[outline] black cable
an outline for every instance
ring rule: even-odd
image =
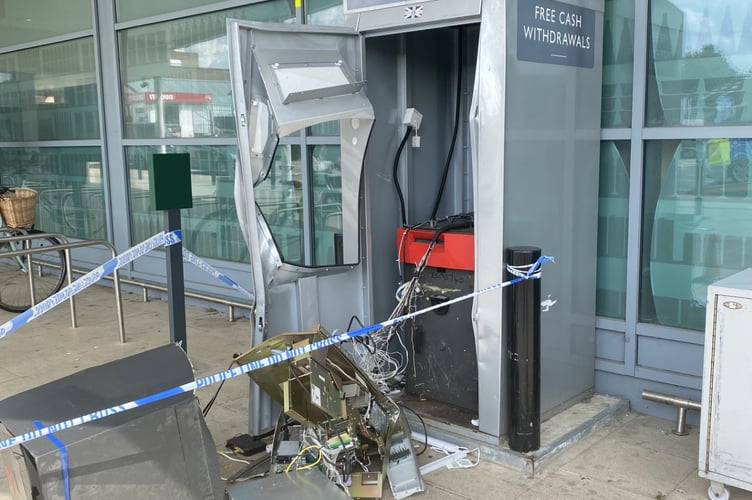
[[[406,143],[413,128],[412,126],[408,125],[406,130],[395,155],[392,174],[393,176],[393,182],[399,199],[401,212],[401,221],[403,226],[407,225],[406,218],[406,213],[404,197],[401,189],[397,175],[400,157]]]
[[[349,332],[352,326],[353,322],[353,321],[357,321],[361,328],[365,327],[364,326],[360,319],[356,316],[358,315],[354,315],[350,318],[346,331]]]
[[[422,450],[418,453],[416,453],[416,456],[420,456],[427,450],[428,446],[428,441],[427,428],[425,423],[421,416],[415,411],[402,403],[398,403],[398,407],[399,406],[409,411],[418,418],[421,423],[423,427],[424,441],[424,446]]]
[[[227,379],[226,379],[221,382],[216,391],[212,397],[207,403],[202,412],[203,416],[206,417],[211,409],[221,390],[224,384]],[[227,370],[231,369],[235,361],[233,360],[228,367]]]
[[[376,350],[375,346],[371,346],[370,337],[366,335],[353,338],[352,341],[364,345],[371,354],[375,354]],[[346,331],[350,332],[354,321],[356,321],[362,329],[364,326],[360,319],[354,314],[350,319]]]
[[[457,229],[464,229],[473,226],[474,222],[471,214],[462,214],[457,216],[447,217],[441,221],[450,221],[438,227],[435,231],[433,236],[423,257],[420,262],[416,264],[409,285],[404,291],[403,295],[408,297],[403,308],[397,313],[401,315],[410,310],[411,306],[414,306],[413,297],[419,285],[419,280],[427,265],[430,256],[441,235],[446,232]],[[391,329],[387,340],[391,340],[392,335],[396,329]]]
[[[473,220],[471,219],[463,218],[443,225],[437,228],[430,242],[426,253],[429,256],[442,234],[449,231],[457,229],[464,229],[473,226]],[[414,269],[414,277],[419,278],[427,265],[428,257],[427,257]]]
[[[452,137],[449,149],[443,171],[440,186],[436,196],[433,209],[431,213],[430,220],[434,220],[436,216],[443,193],[448,175],[449,168],[456,142],[460,118],[462,90],[462,78],[463,74],[462,67],[463,62],[462,51],[463,31],[460,27],[458,30],[458,60],[455,116]]]
[[[273,435],[274,433],[274,428],[272,428],[260,433],[252,435],[253,438],[258,439],[269,437]]]
[[[415,229],[419,229],[424,226],[429,227],[431,221],[425,221],[410,226],[406,226],[403,234],[400,241],[398,251],[398,257],[403,265],[407,262],[402,261],[403,252],[405,249],[405,241],[410,231]],[[405,278],[403,266],[399,266],[400,283],[404,283]]]

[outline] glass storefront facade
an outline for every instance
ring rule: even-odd
[[[89,36],[49,46],[36,47],[0,55],[0,141],[15,142],[95,139],[100,138],[99,111],[93,37]]]
[[[745,96],[748,85],[752,83],[752,5],[744,0],[722,0],[712,3],[687,0],[652,0],[650,4],[648,35],[648,73],[646,125],[651,127],[688,126],[708,126],[726,124],[748,124],[752,122],[752,112]]]
[[[596,390],[628,395],[637,409],[648,410],[639,393],[646,387],[699,400],[708,285],[752,265],[752,238],[747,214],[752,207],[751,190],[749,186],[751,119],[747,89],[752,73],[752,4],[742,0],[697,1],[691,0],[605,0],[604,57],[599,208],[596,355]]]
[[[234,174],[236,155],[236,135],[229,75],[226,24],[228,18],[273,22],[290,22],[295,16],[294,6],[286,0],[276,0],[121,30],[116,34],[120,57],[122,109],[130,213],[131,243],[136,243],[159,231],[162,226],[162,215],[151,208],[148,178],[152,155],[156,153],[185,152],[190,154],[194,207],[183,214],[184,243],[187,248],[201,256],[234,262],[248,262],[249,255],[238,224],[233,195]],[[118,16],[131,17],[137,4],[120,2]],[[185,7],[160,3],[158,9],[168,11]],[[140,13],[154,13],[148,8],[134,11]],[[194,4],[210,4],[205,0]]]
[[[239,262],[249,262],[248,251],[238,225],[233,193],[236,147],[232,146],[130,146],[125,149],[128,173],[131,238],[133,242],[142,241],[164,229],[163,214],[152,207],[149,179],[153,155],[161,153],[188,153],[190,158],[193,207],[181,211],[184,246],[200,256]]]
[[[286,1],[275,1],[118,31],[118,45],[123,63],[121,70],[124,122],[124,137],[129,138],[154,138],[235,137],[235,130],[230,87],[226,27],[226,18],[274,22],[289,21],[295,15]]]
[[[623,320],[638,332],[643,323],[700,332],[704,327],[706,285],[749,265],[745,215],[748,205],[749,153],[746,125],[751,121],[746,89],[752,65],[752,4],[739,0],[724,0],[712,4],[690,0],[607,0],[604,27],[603,135],[599,227],[598,315]],[[644,73],[634,69],[645,65]],[[639,173],[633,180],[628,172]]]
[[[629,177],[630,153],[628,141],[604,141],[601,145],[601,167],[599,179],[598,231],[596,313],[601,316],[625,320],[626,309],[627,243],[629,192]]]
[[[75,147],[0,147],[0,185],[28,187],[37,191],[36,228],[47,232],[64,234],[73,238],[92,239],[107,239],[106,213],[106,194],[103,180],[102,157],[100,147],[73,146]]]
[[[635,17],[634,2],[630,0],[614,1],[608,1],[604,14],[602,112],[602,127],[627,127],[631,126],[634,62],[634,33]]]
[[[64,2],[45,2],[43,6],[38,2],[31,2],[27,0],[4,0],[0,6],[0,49],[38,41],[43,39],[68,35],[81,32],[91,31],[93,26],[92,0],[68,0]]]
[[[344,19],[340,0],[171,1],[73,0],[32,13],[27,1],[5,0],[0,25],[0,183],[33,187],[40,192],[38,228],[78,238],[114,240],[120,248],[136,243],[162,229],[162,215],[151,208],[148,178],[153,153],[182,152],[190,153],[195,206],[183,214],[186,247],[201,256],[247,268],[248,252],[237,225],[233,194],[236,137],[227,58],[226,19],[341,25]],[[602,143],[599,196],[597,301],[600,371],[632,376],[638,375],[684,387],[699,387],[697,375],[680,367],[661,371],[640,355],[642,347],[659,345],[701,347],[707,284],[752,264],[752,238],[746,215],[752,205],[749,181],[752,110],[746,92],[752,77],[752,3],[742,0],[605,0],[603,43]],[[257,187],[258,204],[285,261],[299,265],[336,265],[337,234],[342,232],[338,123],[326,123],[281,139],[269,175]]]
[[[642,232],[641,267],[644,271],[640,291],[639,321],[696,330],[704,330],[707,288],[709,284],[752,265],[752,220],[747,220],[752,201],[749,197],[749,164],[752,142],[748,139],[713,138],[709,139],[662,140],[650,141],[645,144],[645,167]]]

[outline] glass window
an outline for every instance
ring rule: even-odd
[[[20,186],[32,188],[38,192],[35,228],[48,232],[61,233],[67,236],[84,239],[107,239],[107,233],[103,175],[100,147],[46,147],[44,148],[0,148],[0,184],[7,186]]]
[[[254,190],[256,202],[269,226],[279,252],[283,260],[291,264],[302,265],[306,264],[305,237],[306,226],[303,194],[303,164],[301,156],[301,146],[296,144],[279,144],[276,150],[268,176]]]
[[[309,162],[312,166],[312,188],[314,247],[313,266],[323,266],[343,263],[342,249],[343,225],[342,198],[342,177],[340,161],[340,145],[318,145],[309,147]]]
[[[308,145],[305,161],[301,156],[302,146],[295,144],[279,144],[268,177],[255,188],[256,200],[269,226],[283,260],[291,264],[309,266],[324,266],[342,264],[343,225],[340,150],[340,145]]]
[[[235,133],[230,82],[225,18],[248,19],[262,21],[284,21],[295,15],[287,1],[275,1],[211,14],[124,30],[119,33],[119,44],[124,53],[123,82],[125,134],[126,138],[205,137],[234,137]]]
[[[92,139],[100,137],[93,38],[88,37],[79,39],[0,55],[0,141],[22,141]]]
[[[307,21],[309,24],[332,25],[344,25],[343,4],[342,0],[306,0],[306,5]]]
[[[628,141],[606,141],[601,144],[598,223],[596,312],[600,316],[604,316],[621,319],[625,319],[626,289],[626,276],[629,185],[630,145]]]
[[[631,127],[634,47],[634,0],[606,0],[604,16],[603,78],[602,99],[602,127]]]
[[[5,47],[92,29],[92,0],[71,0],[48,2],[31,2],[27,0],[3,0],[0,4],[0,47]]]
[[[193,199],[193,208],[181,211],[181,219],[185,248],[203,257],[245,262],[249,261],[247,246],[240,229],[233,196],[236,146],[182,146],[162,148],[157,146],[126,147],[126,156],[129,178],[129,193],[132,239],[133,243],[145,240],[164,229],[163,213],[155,211],[150,201],[149,172],[153,165],[153,153],[189,153],[191,164],[191,184]]]
[[[220,2],[222,0],[162,0],[158,1],[148,0],[116,0],[117,21],[121,22],[173,12],[179,12],[190,8],[208,5]],[[284,20],[290,18],[290,12],[294,12],[294,0],[274,0],[264,2],[257,6],[258,14],[264,16],[257,19],[269,21]]]
[[[751,66],[752,50],[752,4],[747,0],[719,0],[712,3],[689,0],[653,0],[650,4],[649,50],[646,122],[648,126],[695,126],[721,124],[744,124],[752,122],[752,109],[747,88],[752,82]]]
[[[317,136],[336,137],[338,140],[340,136],[340,123],[338,120],[323,122],[307,128],[307,134],[310,136]]]
[[[752,230],[751,197],[749,169],[752,156],[752,139],[736,139],[718,138],[701,140],[675,140],[653,141],[646,143],[642,248],[642,270],[640,298],[640,321],[698,330],[704,329],[707,285],[752,265]]]

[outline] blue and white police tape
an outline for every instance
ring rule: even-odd
[[[219,271],[215,268],[187,249],[183,248],[183,257],[184,261],[188,262],[211,275],[231,287],[247,296],[249,299],[253,299],[253,295],[229,277]]]
[[[332,336],[298,348],[291,348],[283,352],[208,376],[200,378],[188,383],[156,393],[152,395],[97,411],[4,440],[0,441],[0,450],[6,449],[57,432],[153,403],[187,392],[232,378],[300,356],[322,348],[341,343],[399,323],[425,313],[495,290],[507,287],[528,279],[540,279],[540,268],[543,262],[554,262],[552,257],[542,256],[522,276],[503,283],[496,284],[444,302],[383,322],[371,325],[352,331]]]
[[[122,253],[99,266],[66,287],[0,326],[0,339],[16,330],[87,288],[118,269],[160,246],[169,246],[179,243],[182,239],[181,230],[167,233],[161,232]],[[195,265],[209,274],[252,299],[253,295],[233,280],[213,267],[191,252],[184,248],[182,255],[184,260]]]
[[[161,246],[171,246],[181,241],[181,234],[179,230],[167,233],[161,232],[107,261],[94,269],[66,287],[0,326],[0,338],[5,337],[69,298],[87,288],[113,272],[154,249]]]

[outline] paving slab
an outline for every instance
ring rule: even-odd
[[[588,478],[597,479],[626,491],[653,497],[670,494],[696,467],[696,461],[674,455],[658,452],[639,446],[621,441],[618,437],[610,434],[561,469]]]
[[[659,420],[646,415],[637,415],[634,419],[614,429],[613,437],[623,442],[647,449],[696,461],[699,450],[699,432],[696,426],[687,426],[688,436],[679,436],[672,433],[676,423],[666,420]]]
[[[532,480],[533,486],[522,494],[515,497],[499,496],[495,498],[513,498],[517,500],[562,499],[644,500],[651,498],[655,500],[655,496],[646,495],[623,489],[617,485],[591,477],[565,471],[558,471]]]

